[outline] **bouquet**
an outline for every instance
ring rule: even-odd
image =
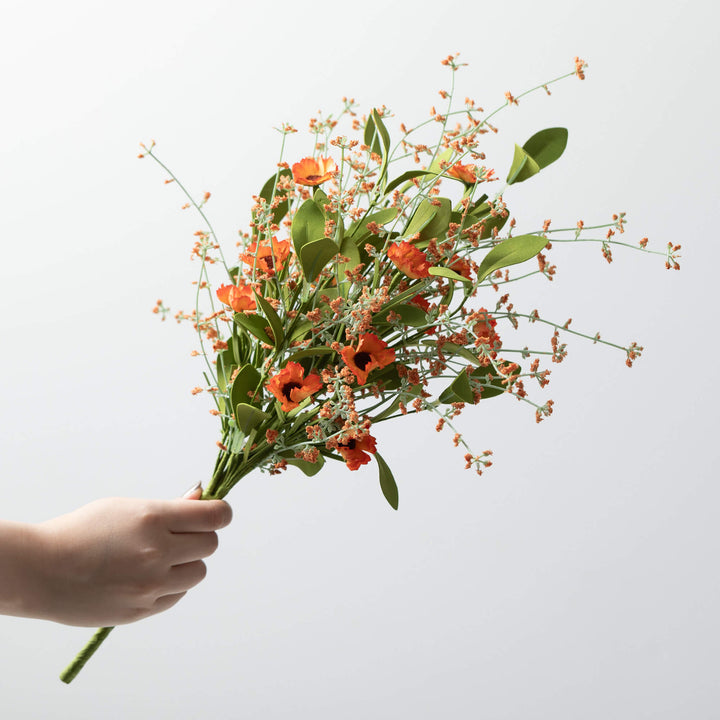
[[[516,149],[504,182],[485,163],[482,136],[498,130],[490,121],[501,109],[517,104],[522,97],[568,77],[584,78],[585,62],[575,57],[574,70],[518,95],[505,94],[505,102],[489,114],[467,97],[459,108],[454,105],[455,72],[463,65],[455,54],[441,61],[450,69],[450,89],[440,91],[443,109],[432,108],[428,119],[410,128],[401,123],[399,139],[393,140],[387,124],[392,115],[384,105],[359,118],[354,100],[344,98],[340,113],[310,120],[312,143],[307,156],[285,158],[286,139],[297,130],[287,123],[279,127],[282,143],[279,161],[253,202],[249,227],[239,237],[237,254],[229,261],[203,209],[211,194],[195,200],[156,155],[153,141],[138,157],[154,159],[186,195],[185,208],[195,207],[205,225],[196,233],[192,254],[200,263],[194,311],[175,313],[177,322],[189,321],[197,333],[205,383],[191,392],[210,393],[220,426],[217,458],[203,498],[223,498],[244,476],[256,470],[276,475],[291,465],[312,476],[328,462],[342,463],[351,471],[375,461],[382,493],[392,508],[398,509],[399,491],[375,433],[379,423],[417,413],[434,414],[438,431],[448,428],[467,468],[480,473],[491,464],[491,451],[475,452],[452,422],[467,407],[507,394],[530,405],[538,422],[552,413],[553,402],[535,403],[528,392],[530,384],[548,385],[550,369],[542,362],[561,363],[567,353],[564,335],[571,334],[619,349],[630,367],[644,349],[635,342],[622,346],[542,316],[536,310],[515,308],[505,286],[538,274],[552,281],[556,270],[549,253],[556,242],[597,242],[608,263],[615,245],[664,255],[666,267],[678,269],[678,245],[669,244],[662,252],[647,249],[647,237],[634,244],[621,242],[626,214],[617,212],[608,223],[552,228],[550,220],[531,232],[517,234],[504,197],[508,187],[526,181],[560,158],[567,145],[568,131],[560,126],[541,130]],[[505,344],[508,325],[517,330],[521,323],[541,323],[551,328],[550,346],[540,349]],[[110,630],[103,627],[62,677],[69,683]],[[159,299],[153,311],[165,319],[171,311]]]

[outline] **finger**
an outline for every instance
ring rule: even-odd
[[[198,482],[181,496],[186,499],[200,499],[202,492],[202,486],[200,482]]]
[[[159,597],[154,603],[151,609],[147,614],[149,615],[159,613],[169,609],[185,596],[186,592],[181,592],[179,593],[174,593]]]
[[[207,571],[205,563],[201,560],[196,561],[173,566],[168,573],[166,578],[162,584],[160,591],[161,596],[185,592],[198,584],[206,577]]]
[[[167,517],[167,527],[173,533],[196,532],[205,532],[214,531],[226,527],[232,520],[232,510],[226,502],[221,500],[210,500],[199,502],[188,502],[184,499],[168,501],[169,511]]]
[[[214,532],[198,532],[194,533],[172,533],[168,550],[168,564],[174,566],[208,557],[214,553],[218,546],[218,535]]]

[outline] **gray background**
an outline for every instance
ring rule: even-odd
[[[208,210],[227,247],[247,221],[251,196],[273,169],[280,143],[272,127],[289,120],[302,130],[317,108],[334,111],[342,95],[355,96],[364,110],[385,103],[410,126],[425,117],[449,79],[439,60],[455,50],[470,65],[457,75],[458,97],[470,96],[486,108],[571,68],[575,54],[590,62],[587,81],[569,80],[501,114],[499,136],[488,140],[488,162],[503,176],[517,142],[546,126],[569,127],[569,148],[560,162],[505,195],[521,229],[534,229],[548,216],[556,226],[628,211],[626,240],[683,243],[682,272],[665,272],[661,259],[620,250],[609,267],[595,246],[560,247],[556,282],[529,282],[515,293],[516,304],[621,342],[640,340],[647,354],[629,371],[620,353],[574,339],[543,397],[555,399],[556,414],[538,427],[529,408],[505,397],[466,411],[459,424],[477,450],[493,448],[496,465],[481,478],[465,470],[449,433],[437,435],[431,416],[378,427],[378,440],[401,488],[400,512],[389,510],[379,491],[374,465],[353,474],[334,467],[315,478],[251,476],[229,496],[236,513],[202,584],[166,614],[117,630],[72,686],[63,686],[56,676],[88,637],[88,630],[0,617],[0,716],[11,718],[566,718],[713,718],[718,714],[717,428],[715,273],[720,257],[717,234],[718,162],[716,76],[718,12],[710,2],[660,2],[360,3],[123,2],[122,7],[75,0],[54,4],[2,0],[0,150],[1,470],[3,518],[38,522],[106,495],[173,497],[208,475],[217,432],[206,397],[188,394],[201,377],[190,328],[160,323],[150,311],[158,296],[176,308],[190,308],[197,265],[188,261],[198,219],[178,209],[183,200],[155,166],[135,159],[139,141],[158,140],[158,151],[196,194],[213,191]]]

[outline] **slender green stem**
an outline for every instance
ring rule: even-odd
[[[97,630],[88,642],[75,658],[60,675],[60,679],[68,685],[78,674],[104,641],[113,629],[113,627],[104,627]]]

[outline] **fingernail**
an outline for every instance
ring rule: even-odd
[[[197,482],[197,483],[184,493],[182,497],[187,498],[191,496],[201,489],[202,485],[201,482]]]

